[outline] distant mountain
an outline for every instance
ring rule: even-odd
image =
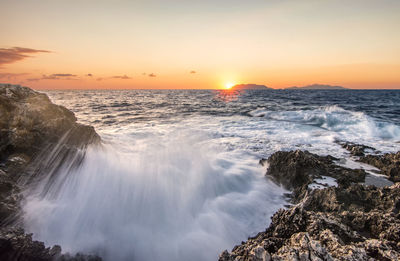
[[[230,89],[235,90],[262,90],[273,89],[264,85],[250,84],[239,84],[234,86]]]
[[[294,90],[292,89],[310,90],[338,90],[349,89],[341,86],[324,85],[322,84],[311,84],[313,85],[309,85],[301,87],[293,86],[295,87],[289,87],[285,89],[287,89]]]

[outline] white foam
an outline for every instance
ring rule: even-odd
[[[323,188],[335,186],[336,188],[338,185],[336,179],[328,176],[323,176],[320,178],[318,178],[314,180],[314,182],[308,185],[308,188],[313,189],[323,189]]]
[[[332,148],[332,142],[336,139],[354,142],[370,146],[375,148],[383,152],[397,152],[400,148],[400,127],[395,124],[379,121],[361,112],[355,112],[344,109],[338,106],[326,106],[315,109],[287,111],[272,111],[260,108],[254,111],[250,112],[250,115],[257,116],[261,116],[269,121],[274,123],[276,127],[276,132],[281,131],[284,137],[294,138],[299,139],[299,143],[302,147],[306,144],[317,142],[320,149],[324,150],[327,146]],[[295,143],[289,140],[289,147],[293,147]],[[291,130],[292,134],[288,133],[287,129]],[[310,137],[310,142],[305,141]],[[343,155],[341,152],[336,155]]]
[[[40,191],[31,192],[24,207],[26,229],[34,234],[37,239],[44,240],[48,245],[60,244],[65,251],[75,252],[96,253],[109,260],[215,260],[221,251],[231,248],[249,236],[266,228],[270,220],[269,217],[285,203],[281,195],[286,191],[264,178],[264,169],[258,165],[258,159],[246,152],[234,149],[228,150],[214,142],[205,135],[182,129],[180,125],[175,126],[169,125],[154,127],[144,124],[135,129],[119,128],[120,134],[116,134],[114,130],[107,133],[103,133],[103,137],[112,137],[102,150],[89,148],[86,158],[81,167],[75,172],[59,176],[67,178],[58,181],[61,187],[54,185],[44,197],[40,195]]]

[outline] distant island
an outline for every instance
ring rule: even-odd
[[[230,89],[235,90],[262,90],[273,89],[264,85],[252,84],[239,84],[234,86]]]
[[[322,84],[313,84],[311,85],[310,85],[299,87],[296,86],[292,87],[284,88],[286,89],[291,90],[295,89],[294,90],[300,89],[303,90],[340,90],[349,89],[341,86],[324,85]]]

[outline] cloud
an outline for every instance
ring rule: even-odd
[[[121,75],[123,76],[113,76],[109,78],[116,79],[132,79],[132,78],[126,75]]]
[[[90,77],[94,76],[90,73],[86,74],[86,76]]]
[[[27,75],[30,73],[0,73],[0,79],[4,79],[11,80],[15,79],[21,76]]]
[[[10,64],[27,58],[31,57],[33,57],[27,54],[46,53],[50,53],[50,51],[27,48],[19,47],[13,47],[11,48],[0,48],[0,66],[6,64]]]
[[[153,73],[147,75],[150,77],[157,77],[157,75]]]
[[[190,74],[196,74],[196,71],[192,70],[191,72],[190,70]]]
[[[59,79],[66,80],[75,80],[77,79],[73,77],[77,77],[77,75],[66,73],[58,73],[54,74],[48,75],[43,75],[41,79],[46,80],[61,80]]]
[[[57,74],[53,74],[50,76],[57,77],[76,77],[76,75],[71,74],[59,73]]]

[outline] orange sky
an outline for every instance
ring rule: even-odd
[[[316,83],[338,85],[353,88],[400,88],[400,15],[400,0],[356,0],[352,1],[336,0],[268,0],[222,0],[218,1],[166,0],[129,1],[125,0],[42,1],[26,0],[3,0],[0,4],[0,14],[4,23],[0,23],[0,82],[18,83],[38,89],[135,88],[202,88],[206,89],[223,88],[226,83],[255,83],[277,88],[306,85]]]

